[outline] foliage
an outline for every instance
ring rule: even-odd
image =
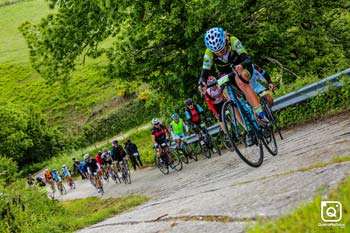
[[[75,69],[75,62],[80,55],[95,57],[106,56],[108,62],[105,67],[105,74],[113,78],[122,77],[128,80],[140,80],[149,84],[160,93],[165,92],[173,96],[183,96],[195,90],[204,48],[202,37],[205,30],[214,25],[220,25],[241,39],[256,62],[266,64],[261,57],[267,55],[281,61],[288,68],[299,72],[300,77],[310,73],[321,76],[346,68],[349,63],[349,53],[346,48],[350,38],[346,32],[349,27],[349,2],[345,0],[328,2],[315,0],[303,2],[288,0],[281,1],[273,0],[231,2],[223,1],[197,1],[185,2],[180,0],[117,2],[75,0],[61,1],[50,0],[50,6],[57,9],[57,14],[49,15],[38,24],[26,23],[21,26],[21,30],[30,48],[32,64],[42,76],[51,81],[69,78],[69,73]],[[107,38],[114,42],[109,46],[100,46]],[[294,77],[289,77],[289,82],[293,81]]]
[[[344,77],[340,80],[345,84],[341,87],[330,87],[325,93],[317,95],[310,100],[291,106],[285,109],[279,111],[276,115],[278,118],[279,123],[281,127],[284,127],[294,125],[306,121],[319,118],[324,115],[345,111],[349,110],[350,102],[350,80],[348,77]]]
[[[276,232],[274,233],[283,232],[323,232],[322,228],[317,225],[322,222],[321,215],[321,204],[320,204],[322,200],[336,200],[342,203],[342,215],[343,217],[340,223],[344,223],[346,228],[350,224],[349,205],[347,204],[350,200],[350,178],[348,175],[347,178],[340,183],[336,189],[331,191],[325,198],[320,195],[316,196],[311,203],[305,204],[288,214],[283,216],[276,220],[258,220],[256,224],[247,229],[249,233],[257,232]],[[345,229],[340,227],[334,226],[330,226],[327,228],[327,232],[345,232]]]
[[[18,179],[18,167],[16,162],[11,158],[0,156],[0,186],[3,186],[8,185],[16,180],[17,177]]]
[[[141,196],[128,196],[121,198],[117,198],[99,199],[95,197],[64,202],[51,201],[47,196],[31,188],[24,188],[23,179],[4,189],[1,185],[0,194],[1,195],[0,202],[0,232],[29,232],[72,232],[98,222],[142,203],[149,199]]]
[[[44,116],[31,108],[20,110],[19,106],[8,105],[0,106],[0,155],[12,158],[21,166],[28,163],[37,162],[44,160],[54,155],[64,147],[60,140],[61,136],[59,131],[56,128],[48,126]]]

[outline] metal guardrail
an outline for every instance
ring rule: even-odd
[[[302,102],[314,96],[322,93],[326,91],[330,87],[340,87],[344,84],[340,82],[341,76],[347,75],[350,79],[350,68],[347,69],[322,80],[306,86],[298,90],[277,98],[274,100],[274,104],[271,111],[277,111],[281,109],[285,108],[291,105]],[[220,130],[220,124],[216,124],[208,127],[209,134],[213,135],[217,134]],[[197,138],[195,134],[191,135],[187,136],[183,139],[188,143],[192,143],[197,141]]]

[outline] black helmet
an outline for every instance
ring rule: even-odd
[[[114,140],[113,139],[112,144],[118,144],[118,140]]]
[[[187,105],[191,105],[193,102],[191,98],[187,98],[189,99],[186,99],[184,103]]]
[[[100,151],[98,151],[98,155],[102,155],[102,152]]]

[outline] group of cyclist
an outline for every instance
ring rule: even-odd
[[[217,81],[215,76],[222,77],[236,71],[236,76],[230,79],[230,83],[242,91],[248,102],[252,107],[256,115],[257,121],[259,125],[266,125],[268,122],[266,115],[260,103],[258,95],[263,94],[266,98],[269,106],[271,107],[273,103],[272,97],[268,92],[264,92],[265,88],[261,83],[267,83],[269,90],[273,91],[275,87],[268,73],[258,66],[252,63],[247,52],[238,38],[226,32],[220,27],[212,27],[204,34],[205,49],[202,70],[198,84],[201,94],[205,99],[209,109],[211,110],[215,118],[220,121],[220,126],[223,132],[226,132],[222,120],[221,113],[224,102],[229,98],[227,92],[217,85]],[[178,114],[174,113],[172,116],[172,121],[170,125],[171,133],[166,126],[161,124],[157,118],[152,119],[153,128],[152,129],[152,141],[157,151],[157,156],[160,160],[160,145],[165,142],[168,142],[170,134],[179,148],[184,134],[184,128],[188,133],[188,127]],[[201,121],[208,118],[202,107],[198,104],[193,102],[191,98],[185,100],[186,107],[185,114],[187,120],[190,126],[197,136],[198,141],[202,144],[199,134]],[[252,134],[248,133],[246,140],[247,147],[253,145]],[[242,119],[235,108],[235,114],[238,122],[242,124]]]

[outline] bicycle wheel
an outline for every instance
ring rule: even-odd
[[[114,183],[119,183],[117,182],[121,183],[121,180],[118,174],[118,172],[117,172],[113,169],[111,169],[111,175],[112,179],[116,182]]]
[[[183,163],[188,164],[189,162],[189,157],[185,151],[181,149],[178,149],[177,152],[180,158]]]
[[[196,152],[195,151],[195,150],[191,144],[184,143],[184,149],[186,152],[186,153],[190,159],[193,159],[194,161],[198,161],[198,157]]]
[[[209,133],[207,133],[206,136],[208,147],[209,147],[211,152],[212,152],[214,153],[212,154],[217,153],[221,156],[221,151],[219,147],[218,146],[218,145]]]
[[[274,133],[273,127],[271,126],[267,127],[262,128],[262,130],[263,140],[262,140],[265,147],[269,152],[271,155],[276,156],[278,153],[278,148],[276,139]]]
[[[220,148],[224,148],[232,152],[234,151],[234,148],[229,138],[224,132],[225,131],[220,130],[220,131],[216,139],[217,146],[218,145]],[[232,136],[232,127],[229,127],[229,132]]]
[[[61,193],[62,195],[67,194],[67,192],[65,187],[62,183],[61,186]]]
[[[263,108],[266,113],[266,115],[270,123],[274,126],[273,128],[277,130],[279,134],[281,139],[283,139],[283,137],[280,130],[278,120],[274,115],[272,111],[272,110],[267,103],[266,97],[264,96],[262,96],[261,99],[261,104]],[[276,143],[276,147],[277,149],[277,145]],[[275,156],[277,154],[276,152]]]
[[[226,132],[233,132],[231,133],[226,133],[231,142],[231,143],[239,157],[246,163],[250,166],[255,167],[260,167],[263,161],[263,152],[262,141],[259,136],[253,124],[250,120],[249,116],[244,116],[248,125],[246,128],[250,128],[251,130],[248,135],[243,126],[239,125],[238,121],[235,116],[235,112],[234,109],[236,105],[232,100],[225,102],[223,106],[222,111],[223,120]],[[247,145],[246,141],[246,137],[251,137],[253,141],[252,145]],[[239,108],[243,110],[243,107]]]
[[[176,150],[169,150],[168,153],[170,154],[173,164],[174,168],[173,169],[177,171],[178,171],[182,170],[183,166],[183,164],[180,156]]]
[[[156,165],[163,174],[167,174],[169,173],[169,169],[164,159],[161,159],[161,162],[160,159],[157,158],[157,156],[155,156],[155,163]]]

